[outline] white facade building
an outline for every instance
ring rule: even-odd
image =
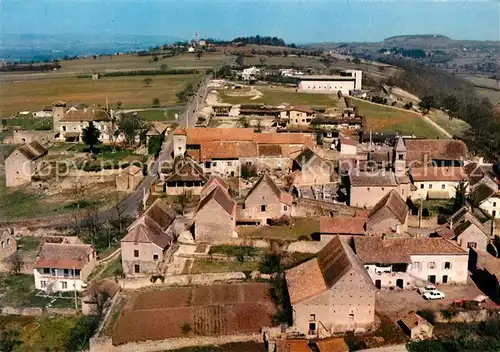
[[[356,70],[346,70],[341,72],[341,75],[300,75],[296,76],[297,80],[297,91],[301,92],[320,93],[335,94],[339,91],[344,95],[349,95],[351,90],[362,90],[362,71]]]
[[[34,268],[34,272],[35,288],[46,292],[71,291],[81,291],[85,289],[85,281],[88,277],[96,264],[96,253],[91,245],[55,243],[45,243],[42,247],[36,261]]]
[[[452,167],[448,168],[442,167],[426,167],[422,168],[410,168],[410,176],[416,189],[410,193],[411,199],[449,199],[455,197],[457,186],[463,181],[467,187],[467,194],[468,192],[468,185],[467,183],[468,177],[465,173],[462,167]]]

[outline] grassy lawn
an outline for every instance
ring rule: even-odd
[[[114,278],[122,273],[122,268],[120,255],[116,259],[112,260],[107,263],[96,266],[87,280],[93,281],[97,281],[101,280],[105,278]],[[106,255],[102,256],[101,254],[101,258],[106,257]]]
[[[277,65],[278,66],[303,67],[310,68],[308,67],[316,68],[325,69],[326,67],[322,62],[317,59],[313,58],[288,57],[276,56],[265,56],[257,55],[254,57],[245,57],[245,65],[261,65],[260,57],[265,57],[264,65],[269,66]]]
[[[69,340],[71,332],[81,317],[75,316],[43,316],[38,318],[22,316],[4,316],[0,318],[0,329],[18,330],[20,333],[20,338],[22,344],[14,349],[14,352],[21,351],[63,351],[65,346]]]
[[[259,238],[276,239],[290,241],[295,241],[302,237],[310,239],[312,234],[319,232],[319,220],[310,218],[294,218],[294,225],[287,227],[270,226],[254,227],[239,227],[237,231],[240,237],[245,238]]]
[[[180,114],[181,110],[182,109],[176,109],[174,110],[147,110],[138,112],[139,115],[146,121],[170,121],[175,120],[175,114]]]
[[[178,103],[175,93],[183,89],[185,84],[189,82],[197,85],[203,74],[194,74],[192,75],[180,75],[154,76],[151,86],[145,87],[143,81],[145,76],[111,77],[98,80],[78,79],[76,77],[52,76],[42,79],[26,79],[22,80],[4,79],[0,88],[0,116],[5,117],[22,110],[38,110],[57,100],[64,100],[70,105],[84,102],[90,106],[100,104],[104,106],[106,96],[110,105],[114,107],[117,101],[123,102],[122,108],[147,108],[152,106],[152,99],[156,97],[160,100],[160,105],[177,105]]]
[[[21,252],[25,252],[23,253],[37,251],[39,247],[41,242],[41,238],[40,237],[28,236],[24,236],[26,237],[22,237],[17,240],[18,250]]]
[[[254,261],[247,261],[243,262],[235,261],[228,261],[210,260],[195,260],[190,272],[192,274],[212,273],[229,272],[253,271],[259,269],[260,262],[258,260]]]
[[[418,137],[439,138],[444,138],[438,130],[437,130],[430,124],[421,118],[418,114],[407,111],[397,109],[387,106],[376,105],[368,102],[355,99],[349,99],[350,103],[358,108],[359,114],[365,116],[367,125],[365,129],[367,131],[390,133],[398,132],[403,135],[414,134]]]
[[[26,130],[50,130],[52,127],[52,118],[32,118],[31,114],[26,116],[7,119],[5,119],[7,127],[11,127],[18,126]],[[0,115],[4,115],[3,113]]]
[[[432,110],[427,116],[433,121],[440,126],[450,133],[456,136],[460,137],[464,136],[465,133],[470,127],[467,122],[456,118],[452,120],[449,119],[448,115],[443,112],[439,110]]]
[[[12,275],[4,273],[0,273],[0,294],[2,295],[0,298],[0,305],[22,307],[44,307],[48,305],[59,308],[74,308],[74,293],[58,293],[51,296],[52,298],[40,296],[47,294],[43,293],[36,294],[39,292],[35,289],[34,282],[34,277],[31,275],[19,274],[21,275]]]
[[[291,88],[280,88],[258,87],[254,87],[264,95],[257,99],[251,99],[253,96],[230,96],[221,92],[220,97],[223,103],[238,104],[263,104],[278,105],[282,103],[288,103],[298,105],[312,105],[330,107],[335,107],[338,103],[338,97],[335,95],[322,94],[302,93],[295,92],[295,89]]]
[[[450,215],[451,215],[455,212],[453,210],[454,200],[452,199],[448,200],[424,200],[422,208],[427,208],[429,211],[430,216],[435,216],[439,214]]]

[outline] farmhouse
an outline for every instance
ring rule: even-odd
[[[372,282],[365,269],[350,247],[337,236],[333,239],[318,253],[317,257],[286,271],[285,275],[290,301],[293,311],[293,324],[298,330],[309,338],[326,337],[335,332],[356,331],[364,330],[374,323],[375,311],[375,290]]]
[[[288,120],[288,123],[292,125],[310,125],[311,121],[315,118],[316,115],[315,110],[308,106],[291,106],[282,112],[280,118]]]
[[[397,235],[407,231],[408,225],[408,219],[409,209],[407,205],[396,190],[392,190],[378,202],[371,211],[365,225],[366,232],[371,235],[388,235],[393,234]]]
[[[407,151],[406,161],[407,163],[407,167],[412,169],[432,165],[440,167],[448,167],[452,166],[456,167],[464,165],[464,161],[467,160],[468,154],[467,147],[463,141],[459,140],[429,139],[405,139],[405,144]]]
[[[95,127],[101,132],[100,140],[105,143],[111,141],[113,131],[111,129],[111,118],[108,112],[102,109],[98,109],[85,106],[87,105],[78,106],[74,106],[68,109],[66,103],[61,101],[53,103],[53,129],[56,134],[56,139],[63,141],[80,141],[82,132],[84,128],[88,127],[89,122],[93,122]]]
[[[485,185],[494,190],[498,190],[500,183],[500,169],[499,165],[488,164],[484,164],[476,162],[472,162],[463,167],[468,176],[469,180],[469,184],[472,190],[481,185]]]
[[[215,187],[210,193],[201,200],[194,216],[194,237],[196,242],[209,243],[213,243],[219,241],[224,241],[238,236],[235,231],[236,227],[236,204],[229,195],[226,190],[221,187]]]
[[[368,172],[355,170],[349,174],[349,206],[371,208],[375,206],[377,202],[390,192],[392,190],[397,191],[403,199],[406,199],[410,192],[410,187],[409,180],[405,178],[396,177],[395,172],[382,170],[374,172]]]
[[[297,80],[297,92],[320,93],[336,94],[340,91],[344,95],[349,95],[352,90],[362,90],[362,71],[356,70],[346,70],[341,72],[341,75],[304,75],[294,76]]]
[[[266,224],[269,219],[277,219],[283,216],[292,216],[293,197],[288,193],[279,189],[272,179],[265,173],[259,179],[250,190],[245,199],[243,209],[243,218],[250,219],[258,221],[262,224]]]
[[[145,275],[159,272],[161,269],[168,250],[176,237],[178,233],[177,229],[174,223],[176,216],[175,212],[166,205],[161,199],[157,199],[146,211],[127,228],[127,234],[121,241],[121,251],[123,272],[127,276],[132,276]]]
[[[190,158],[187,158],[180,160],[174,164],[174,170],[172,174],[166,177],[165,182],[165,191],[167,195],[180,195],[184,194],[195,195],[199,195],[203,187],[207,180],[207,178],[204,174],[202,168],[194,161]]]
[[[209,179],[205,184],[202,190],[201,191],[200,195],[202,198],[208,195],[214,189],[218,187],[222,188],[224,190],[229,194],[230,193],[230,189],[228,184],[221,178],[217,176],[213,176],[209,178]]]
[[[143,177],[141,168],[135,165],[131,165],[121,170],[115,179],[117,191],[132,192],[140,183]]]
[[[410,194],[412,199],[449,199],[455,197],[458,185],[462,182],[466,182],[468,178],[462,167],[421,167],[419,168],[411,168],[409,172],[410,177],[413,182],[414,188]],[[467,188],[469,187],[465,184],[464,184]]]
[[[332,163],[325,161],[310,148],[306,148],[293,160],[292,171],[293,185],[300,188],[307,186],[327,186],[332,187],[339,184],[340,180],[338,175],[335,171]]]
[[[364,265],[377,288],[394,288],[409,289],[426,283],[455,284],[466,284],[467,280],[468,260],[468,252],[445,238],[393,238],[367,237],[354,237],[354,250],[361,261]]]
[[[37,170],[37,165],[41,157],[47,154],[47,150],[42,145],[35,140],[30,143],[22,146],[13,151],[5,160],[5,167],[6,187],[14,187],[24,185],[30,183]]]
[[[500,217],[500,191],[495,189],[495,187],[491,188],[492,187],[485,183],[479,183],[481,184],[476,184],[476,186],[471,194],[471,196],[473,203],[490,216],[494,218]]]
[[[34,272],[35,288],[47,292],[83,290],[83,284],[94,268],[96,264],[96,253],[94,249],[91,245],[80,244],[50,243],[46,242],[42,246],[36,260],[34,267]]]

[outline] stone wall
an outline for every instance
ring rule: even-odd
[[[251,334],[249,335],[230,335],[213,337],[211,336],[200,336],[189,338],[176,338],[157,341],[152,341],[132,343],[117,346],[113,346],[111,338],[107,337],[93,338],[90,341],[90,352],[147,352],[178,349],[189,347],[200,346],[221,345],[238,342],[263,342],[262,334]]]
[[[300,198],[297,203],[297,205],[295,208],[295,212],[296,216],[326,215],[329,214],[329,215],[354,216],[362,209],[348,206],[344,204],[333,203],[320,200],[311,199],[305,198]]]
[[[44,145],[54,140],[55,133],[51,130],[47,131],[39,131],[13,130],[13,144],[25,144],[30,143],[35,140]]]
[[[209,273],[193,275],[183,275],[165,276],[163,282],[159,279],[154,283],[151,282],[150,277],[132,278],[125,278],[119,281],[120,286],[124,289],[128,289],[132,290],[152,286],[176,286],[199,285],[207,285],[219,283],[224,283],[244,281],[246,279],[246,275],[242,272],[228,272],[226,273]]]
[[[12,315],[35,316],[40,316],[46,313],[48,314],[67,315],[76,315],[80,313],[78,310],[71,308],[52,308],[30,307],[17,307],[5,306],[0,308],[1,315]]]
[[[320,251],[328,242],[308,241],[296,241],[298,242],[293,242],[288,245],[285,249],[285,250],[289,252],[308,253],[316,253]]]

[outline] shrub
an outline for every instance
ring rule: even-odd
[[[182,334],[186,335],[189,334],[189,333],[192,329],[190,325],[188,323],[184,323],[182,327]]]
[[[100,318],[99,316],[84,316],[78,320],[75,326],[71,331],[70,338],[66,346],[66,351],[78,351],[83,350],[88,348],[89,339],[94,333],[98,326]]]
[[[417,311],[417,314],[424,318],[425,319],[430,323],[433,324],[435,324],[435,315],[433,311],[429,310],[420,310],[422,311]]]

